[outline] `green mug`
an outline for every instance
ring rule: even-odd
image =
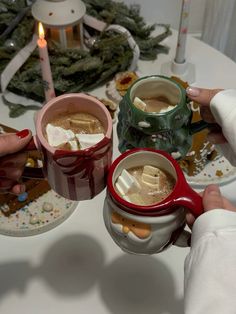
[[[168,77],[157,75],[151,75],[136,80],[129,88],[119,105],[119,109],[117,131],[119,142],[119,149],[122,153],[129,149],[137,147],[142,148],[146,147],[163,150],[169,153],[175,153],[178,158],[184,157],[192,146],[192,135],[210,125],[204,121],[191,123],[192,113],[185,89],[179,83],[173,79]],[[147,110],[139,107],[133,103],[138,99],[147,102],[154,101],[154,105]],[[160,111],[151,111],[155,105],[155,100],[161,100],[161,104],[165,103],[167,106]]]

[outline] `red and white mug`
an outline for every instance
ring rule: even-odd
[[[36,134],[26,149],[37,149],[42,153],[43,167],[43,173],[52,189],[65,198],[78,201],[91,199],[98,194],[105,188],[107,175],[109,169],[112,161],[112,119],[107,109],[100,101],[93,97],[82,93],[72,93],[56,97],[49,101],[38,113],[35,120]],[[45,137],[45,130],[46,126],[55,115],[66,113],[77,113],[82,112],[94,115],[100,121],[103,126],[105,131],[104,138],[96,144],[86,149],[73,151],[57,149],[49,145]],[[23,174],[26,177],[35,177],[43,175],[39,169],[35,168],[26,168]]]
[[[103,214],[105,225],[112,238],[124,251],[136,254],[152,254],[160,252],[167,248],[173,244],[180,246],[188,246],[191,234],[184,229],[186,222],[185,218],[187,209],[196,217],[203,213],[202,198],[188,184],[181,169],[176,160],[172,158],[169,154],[159,150],[144,148],[130,150],[120,155],[113,163],[109,171],[107,187],[107,193],[104,205]],[[167,172],[175,179],[175,184],[172,192],[161,202],[146,206],[138,205],[128,202],[119,195],[114,187],[116,181],[123,169],[128,169],[134,167],[144,166],[151,165]]]

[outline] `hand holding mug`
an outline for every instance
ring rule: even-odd
[[[212,184],[208,186],[207,186],[203,192],[201,193],[202,197],[204,212],[207,212],[211,210],[218,209],[223,209],[236,212],[236,208],[231,202],[221,195],[220,189],[217,185]],[[186,221],[191,229],[196,219],[193,215],[189,210],[186,215]]]
[[[25,169],[24,176],[33,178],[45,175],[52,189],[65,198],[78,201],[91,199],[101,192],[106,187],[106,178],[112,159],[112,119],[108,111],[104,105],[94,97],[80,93],[73,93],[59,96],[52,99],[37,113],[35,124],[36,124],[36,133],[31,142],[25,149],[37,149],[41,152],[43,163],[43,172],[39,173],[40,169],[34,168]],[[96,143],[82,149],[79,146],[74,149],[68,149],[67,144],[78,141],[75,137],[65,142],[63,147],[55,145],[55,146],[50,145],[46,130],[48,125],[52,123],[52,121],[55,117],[66,123],[71,119],[74,124],[96,125],[97,121],[102,125],[103,135]],[[80,120],[75,118],[78,114],[93,117],[91,121],[85,120]],[[72,130],[59,127],[64,130],[62,136],[75,136]],[[54,141],[58,141],[59,136],[56,128],[56,133],[52,136]]]
[[[205,89],[193,87],[188,87],[186,90],[187,95],[190,99],[194,101],[200,105],[200,113],[203,120],[211,124],[210,131],[207,136],[208,140],[214,144],[221,144],[226,142],[226,140],[223,134],[222,135],[221,127],[217,124],[216,123],[215,119],[211,111],[210,104],[210,103],[212,99],[217,93],[221,91],[221,89]]]
[[[0,192],[11,192],[17,194],[23,193],[26,190],[23,184],[19,183],[19,180],[22,174],[27,158],[26,153],[20,152],[29,142],[32,136],[31,131],[26,129],[16,133],[10,133],[0,134]]]
[[[179,165],[170,155],[165,152],[147,148],[143,149],[132,149],[120,155],[113,163],[108,174],[107,195],[104,204],[104,209],[103,214],[106,227],[113,240],[125,251],[136,254],[154,254],[162,251],[174,244],[180,246],[187,246],[191,235],[184,229],[186,222],[186,211],[188,210],[196,217],[203,213],[202,198],[189,186]],[[149,170],[157,172],[160,170],[169,175],[165,178],[172,178],[174,182],[173,188],[159,200],[148,204],[143,203],[143,199],[140,200],[147,185],[152,187],[147,193],[151,195],[158,194],[162,192],[158,185],[162,188],[166,183],[160,177],[146,173],[144,178],[144,169],[148,164]],[[140,183],[145,180],[145,185],[142,184],[134,194],[131,190],[137,186],[133,177],[128,176],[126,172],[122,175],[124,170],[127,172],[134,168],[139,176],[138,181]],[[157,184],[154,188],[155,181]],[[130,189],[131,195],[128,194]]]

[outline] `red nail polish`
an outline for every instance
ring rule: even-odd
[[[22,139],[28,136],[29,134],[29,129],[24,129],[16,133],[17,136],[21,139]]]

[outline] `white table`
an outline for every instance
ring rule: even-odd
[[[87,313],[106,314],[183,314],[183,270],[185,257],[189,250],[173,247],[163,253],[152,256],[134,256],[123,253],[114,243],[108,234],[103,223],[102,213],[105,191],[90,201],[80,202],[76,211],[62,224],[49,232],[36,236],[24,238],[17,238],[0,236],[0,314],[32,313],[37,314]],[[188,61],[196,65],[197,80],[195,86],[214,88],[218,87],[227,88],[235,88],[236,64],[228,58],[205,44],[193,38],[189,38],[187,45],[187,55]],[[155,62],[139,62],[139,70],[141,75],[160,74],[160,65],[173,58],[176,44],[176,32],[164,42],[171,47],[169,55],[160,55]],[[0,104],[0,122],[16,128],[20,130],[28,126],[34,131],[33,120],[33,112],[28,112],[24,115],[16,119],[9,119],[8,114],[8,108]],[[235,181],[221,187],[223,192],[232,201],[236,202]],[[98,96],[104,96],[104,88],[99,88],[92,93]],[[118,156],[116,133],[114,143],[114,158]]]

